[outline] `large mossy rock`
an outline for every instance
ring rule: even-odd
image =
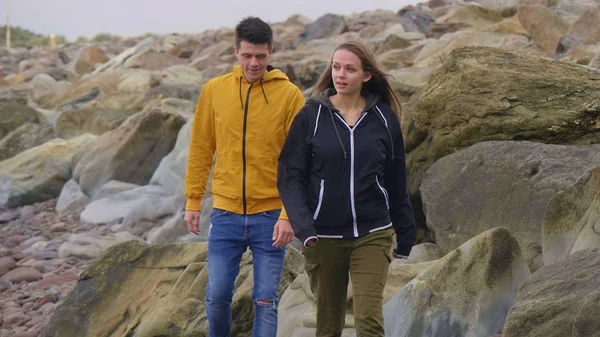
[[[106,182],[114,180],[142,185],[148,183],[163,157],[169,154],[175,144],[180,129],[186,122],[184,118],[177,114],[167,113],[157,110],[153,110],[136,114],[128,118],[117,128],[102,135],[92,144],[75,155],[73,162],[73,177],[79,184],[84,193],[91,195]]]
[[[427,222],[427,228],[434,234],[436,242],[443,252],[448,253],[481,232],[500,226],[508,228],[517,239],[530,268],[535,271],[548,262],[547,254],[569,251],[587,220],[583,216],[588,208],[593,212],[593,193],[582,199],[580,189],[563,199],[566,203],[554,202],[555,206],[548,203],[582,179],[589,177],[589,171],[600,167],[600,144],[581,146],[548,144],[524,141],[489,141],[476,144],[442,158],[435,162],[427,172],[420,187],[420,193]],[[598,235],[587,234],[586,238],[600,242]],[[591,224],[596,219],[591,212]],[[542,239],[542,232],[546,232],[546,239]],[[568,197],[576,195],[575,199]]]
[[[42,336],[47,337],[77,336],[82,337],[148,337],[152,336],[175,337],[208,336],[208,325],[205,308],[205,298],[207,282],[207,243],[178,243],[159,245],[147,245],[135,239],[111,247],[84,272],[72,292],[59,303]],[[249,336],[252,330],[254,307],[252,297],[253,273],[251,253],[247,251],[242,260],[232,304],[233,322],[231,336]],[[287,250],[285,265],[281,280],[280,297],[301,271],[303,262],[301,254],[291,246]]]
[[[385,336],[404,337],[426,337],[491,336],[501,329],[506,317],[515,300],[519,287],[531,274],[516,240],[507,229],[499,227],[482,233],[434,263],[405,286],[389,301],[384,306]]]
[[[97,136],[86,134],[67,140],[56,138],[36,147],[24,151],[16,156],[0,162],[0,209],[22,206],[57,198],[66,182],[71,178],[71,160],[76,152],[85,147],[95,140]]]
[[[503,337],[552,337],[575,336],[598,337],[600,333],[600,280],[597,273],[600,269],[600,249],[585,249],[573,254],[564,260],[538,270],[531,278],[524,283],[518,294],[516,301],[508,316],[504,329]]]
[[[600,142],[600,76],[582,66],[490,47],[461,47],[452,51],[441,67],[430,76],[428,84],[421,94],[411,120],[405,122],[406,146],[411,193],[416,193],[426,170],[439,158],[479,142],[494,140],[525,140],[556,144],[588,144]]]

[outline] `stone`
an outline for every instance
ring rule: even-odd
[[[97,135],[101,135],[118,127],[128,118],[137,113],[139,111],[133,110],[98,108],[84,108],[82,109],[76,109],[63,112],[57,119],[55,129],[59,137],[66,139],[72,138],[87,133]]]
[[[50,286],[58,286],[69,282],[73,282],[79,280],[79,276],[71,272],[66,272],[59,275],[50,275],[44,276],[44,278],[36,283],[36,288],[44,288]],[[71,256],[76,256],[75,254]]]
[[[131,116],[117,128],[102,135],[88,147],[77,154],[74,159],[72,164],[74,180],[78,182],[81,189],[86,195],[91,195],[106,182],[113,180],[137,184],[147,184],[163,157],[169,153],[173,146],[180,128],[185,124],[185,119],[178,115],[165,113],[160,111],[148,111]]]
[[[38,270],[28,267],[20,267],[15,269],[14,269],[4,275],[0,279],[1,280],[9,281],[13,283],[28,282],[33,282],[42,279],[42,274]]]
[[[184,195],[185,175],[187,165],[192,124],[194,120],[190,120],[182,126],[178,133],[174,147],[168,155],[161,159],[160,164],[154,172],[150,180],[150,184],[160,185],[173,194]]]
[[[104,198],[96,199],[87,205],[80,215],[81,220],[86,223],[95,224],[110,223],[108,222],[119,221],[125,226],[130,226],[129,230],[134,228],[139,221],[144,220],[149,221],[158,220],[162,217],[171,215],[181,208],[183,200],[182,196],[174,195],[160,185],[146,185],[129,190],[126,190]]]
[[[451,251],[476,235],[491,228],[501,226],[508,228],[517,239],[531,270],[538,270],[547,259],[542,253],[543,240],[542,233],[548,218],[567,216],[567,212],[549,209],[549,202],[561,192],[588,176],[589,171],[600,166],[600,144],[585,146],[556,145],[522,141],[489,141],[478,143],[460,151],[446,156],[436,161],[427,172],[419,189],[427,221],[427,227],[435,234],[436,242],[444,253]],[[568,240],[562,243],[551,240],[545,243],[547,248],[553,246],[556,251],[569,248],[574,241]],[[555,234],[565,239],[565,227],[555,224]],[[592,199],[581,200],[581,208],[589,207]]]
[[[160,84],[160,76],[149,71],[140,69],[132,69],[122,73],[117,89],[118,93],[132,92],[136,92],[140,91],[145,93],[146,91],[159,84]]]
[[[161,84],[149,90],[146,94],[144,100],[146,102],[156,98],[161,99],[170,97],[183,99],[185,100],[196,101],[199,96],[200,92],[200,88],[196,86],[191,85],[179,84],[167,84],[161,83]]]
[[[164,69],[161,75],[165,77],[161,79],[161,85],[174,86],[192,87],[194,92],[203,86],[206,79],[198,69],[192,66],[186,65],[177,65]],[[198,96],[192,96],[188,98],[192,100],[197,100]],[[231,66],[227,65],[226,70],[231,72]]]
[[[113,246],[88,267],[73,290],[59,302],[52,317],[41,336],[104,336],[112,333],[123,335],[181,337],[208,334],[208,326],[204,305],[207,278],[206,271],[207,248],[205,243],[149,245],[136,241],[131,241]],[[232,335],[246,336],[251,333],[253,310],[252,292],[253,280],[250,252],[243,257],[232,305]],[[291,246],[288,250],[281,279],[280,297],[298,275],[302,267],[302,256]]]
[[[434,263],[411,281],[384,305],[385,336],[408,336],[412,337],[429,336],[489,336],[497,332],[502,326],[507,315],[515,300],[520,285],[531,276],[530,272],[516,240],[507,229],[499,227],[480,234]]]
[[[305,30],[300,36],[300,41],[304,42],[316,39],[326,38],[341,34],[347,31],[348,27],[343,17],[333,14],[325,14],[312,23],[307,26]]]
[[[17,267],[14,259],[10,256],[6,256],[4,257],[0,257],[0,277],[1,277],[6,274],[11,270]]]
[[[555,194],[548,203],[546,215],[543,222],[542,233],[542,249],[545,265],[550,265],[563,260],[572,254],[581,250],[595,248],[600,248],[600,163],[597,168],[582,176],[580,180],[567,188]]]
[[[13,157],[27,150],[43,144],[57,137],[52,125],[27,122],[6,135],[3,139],[0,140],[0,161],[2,161]]]
[[[181,64],[187,63],[187,60],[168,54],[167,54],[149,49],[124,62],[124,67],[138,69],[142,69],[146,70],[155,71],[163,70],[169,67]]]
[[[45,73],[41,73],[33,77],[34,78],[30,81],[30,85],[32,90],[32,99],[36,104],[43,105],[47,101],[53,98],[58,95],[63,94],[69,91],[72,87],[72,83],[64,80],[57,81],[51,76]]]
[[[462,47],[453,51],[445,61],[443,66],[430,75],[427,85],[421,93],[410,120],[405,122],[408,131],[405,136],[405,144],[410,190],[412,195],[418,190],[423,174],[438,159],[479,142],[494,140],[526,140],[552,144],[566,144],[581,145],[599,142],[600,86],[596,76],[586,68],[578,65],[541,58],[516,52],[487,47]]]
[[[535,337],[581,336],[595,336],[600,330],[600,325],[597,318],[600,311],[600,280],[597,276],[600,265],[600,250],[596,248],[582,250],[573,254],[561,261],[545,267],[539,270],[523,284],[506,320],[503,333],[504,337],[530,336]]]
[[[470,25],[463,23],[435,23],[430,25],[425,33],[426,38],[431,38],[438,39],[442,37],[443,35],[466,29],[470,27]]]
[[[15,103],[1,102],[0,100],[0,139],[5,138],[8,134],[22,125],[28,123],[39,123],[39,118],[37,112],[33,109],[27,106]]]
[[[177,114],[184,118],[187,121],[192,121],[195,111],[196,105],[194,101],[170,97],[172,98],[156,99],[151,101],[147,103],[144,107],[143,112],[155,110],[163,111],[167,113],[173,114]]]
[[[600,5],[596,8],[592,8],[590,7],[584,10],[580,17],[571,25],[568,34],[573,37],[581,43],[588,45],[594,45],[600,42]]]
[[[142,54],[148,50],[154,50],[153,42],[151,38],[146,38],[135,45],[124,50],[120,54],[106,62],[95,68],[92,74],[108,73],[112,70],[123,68],[125,62],[130,59],[134,58],[138,55]]]
[[[405,31],[410,32],[418,32],[425,33],[429,27],[431,25],[435,22],[435,18],[432,11],[428,8],[423,6],[419,6],[415,8],[414,6],[409,6],[400,10],[398,14],[401,18],[401,22],[404,27]]]
[[[212,66],[216,66],[225,63],[230,63],[232,54],[236,58],[234,53],[235,47],[233,41],[222,41],[204,49],[197,55],[193,55],[193,60],[190,64],[190,66],[194,67],[198,70],[201,71]]]
[[[389,34],[379,45],[376,50],[376,54],[381,54],[391,50],[398,49],[402,49],[412,46],[411,42],[394,34]]]
[[[101,48],[97,46],[90,46],[82,49],[77,60],[74,65],[76,73],[80,75],[88,73],[94,70],[94,68],[97,64],[101,64],[106,63],[109,59]]]
[[[536,42],[538,46],[548,54],[555,54],[560,38],[568,32],[568,25],[557,15],[549,8],[541,5],[523,5],[518,7],[518,18],[523,27],[527,30],[529,34]]]
[[[71,212],[78,213],[82,211],[89,202],[89,197],[82,192],[79,186],[75,180],[69,179],[63,187],[57,201],[55,209],[57,213]],[[51,231],[57,230],[54,226],[51,229]],[[63,229],[59,231],[65,231]]]
[[[527,37],[520,35],[507,35],[469,30],[462,30],[456,32],[443,35],[440,39],[434,42],[424,45],[415,57],[413,66],[424,68],[436,68],[440,66],[450,58],[450,54],[456,49],[462,47],[493,47],[504,50],[522,51],[526,50],[530,43]]]
[[[26,319],[26,315],[21,312],[18,312],[8,316],[4,317],[3,322],[5,324],[8,326],[15,326],[19,323]]]
[[[55,198],[59,196],[63,186],[71,177],[71,171],[70,167],[72,157],[79,149],[83,148],[96,137],[92,135],[86,134],[69,140],[65,140],[57,138],[38,146],[25,151],[14,157],[0,162],[0,200],[0,209],[4,207],[9,208],[26,205]]]
[[[76,257],[88,259],[94,259],[98,257],[109,248],[120,243],[130,241],[141,241],[140,238],[128,232],[117,232],[117,233],[105,235],[100,235],[93,233],[82,233],[72,234],[68,237],[67,242],[63,243],[59,249],[59,257],[63,259],[70,257]]]
[[[493,9],[476,4],[468,3],[465,5],[453,8],[445,15],[436,19],[436,23],[448,23],[465,24],[472,27],[480,28],[494,24],[503,20],[501,13]]]

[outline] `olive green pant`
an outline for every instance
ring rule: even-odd
[[[340,337],[344,327],[346,311],[348,282],[351,276],[353,292],[353,310],[357,337],[384,337],[383,312],[383,292],[387,278],[388,268],[391,261],[391,252],[394,230],[389,229],[374,232],[366,236],[355,239],[338,239],[320,238],[315,246],[302,248],[305,259],[305,268],[309,276],[311,289],[316,298],[317,314],[316,337]]]

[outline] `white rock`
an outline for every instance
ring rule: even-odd
[[[85,207],[89,201],[89,199],[81,190],[78,184],[71,178],[63,187],[57,202],[55,209],[57,213],[72,212],[81,212]]]

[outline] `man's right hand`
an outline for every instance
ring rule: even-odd
[[[200,216],[201,212],[199,211],[186,210],[184,218],[184,220],[188,228],[189,232],[190,232],[197,235],[200,233]]]

